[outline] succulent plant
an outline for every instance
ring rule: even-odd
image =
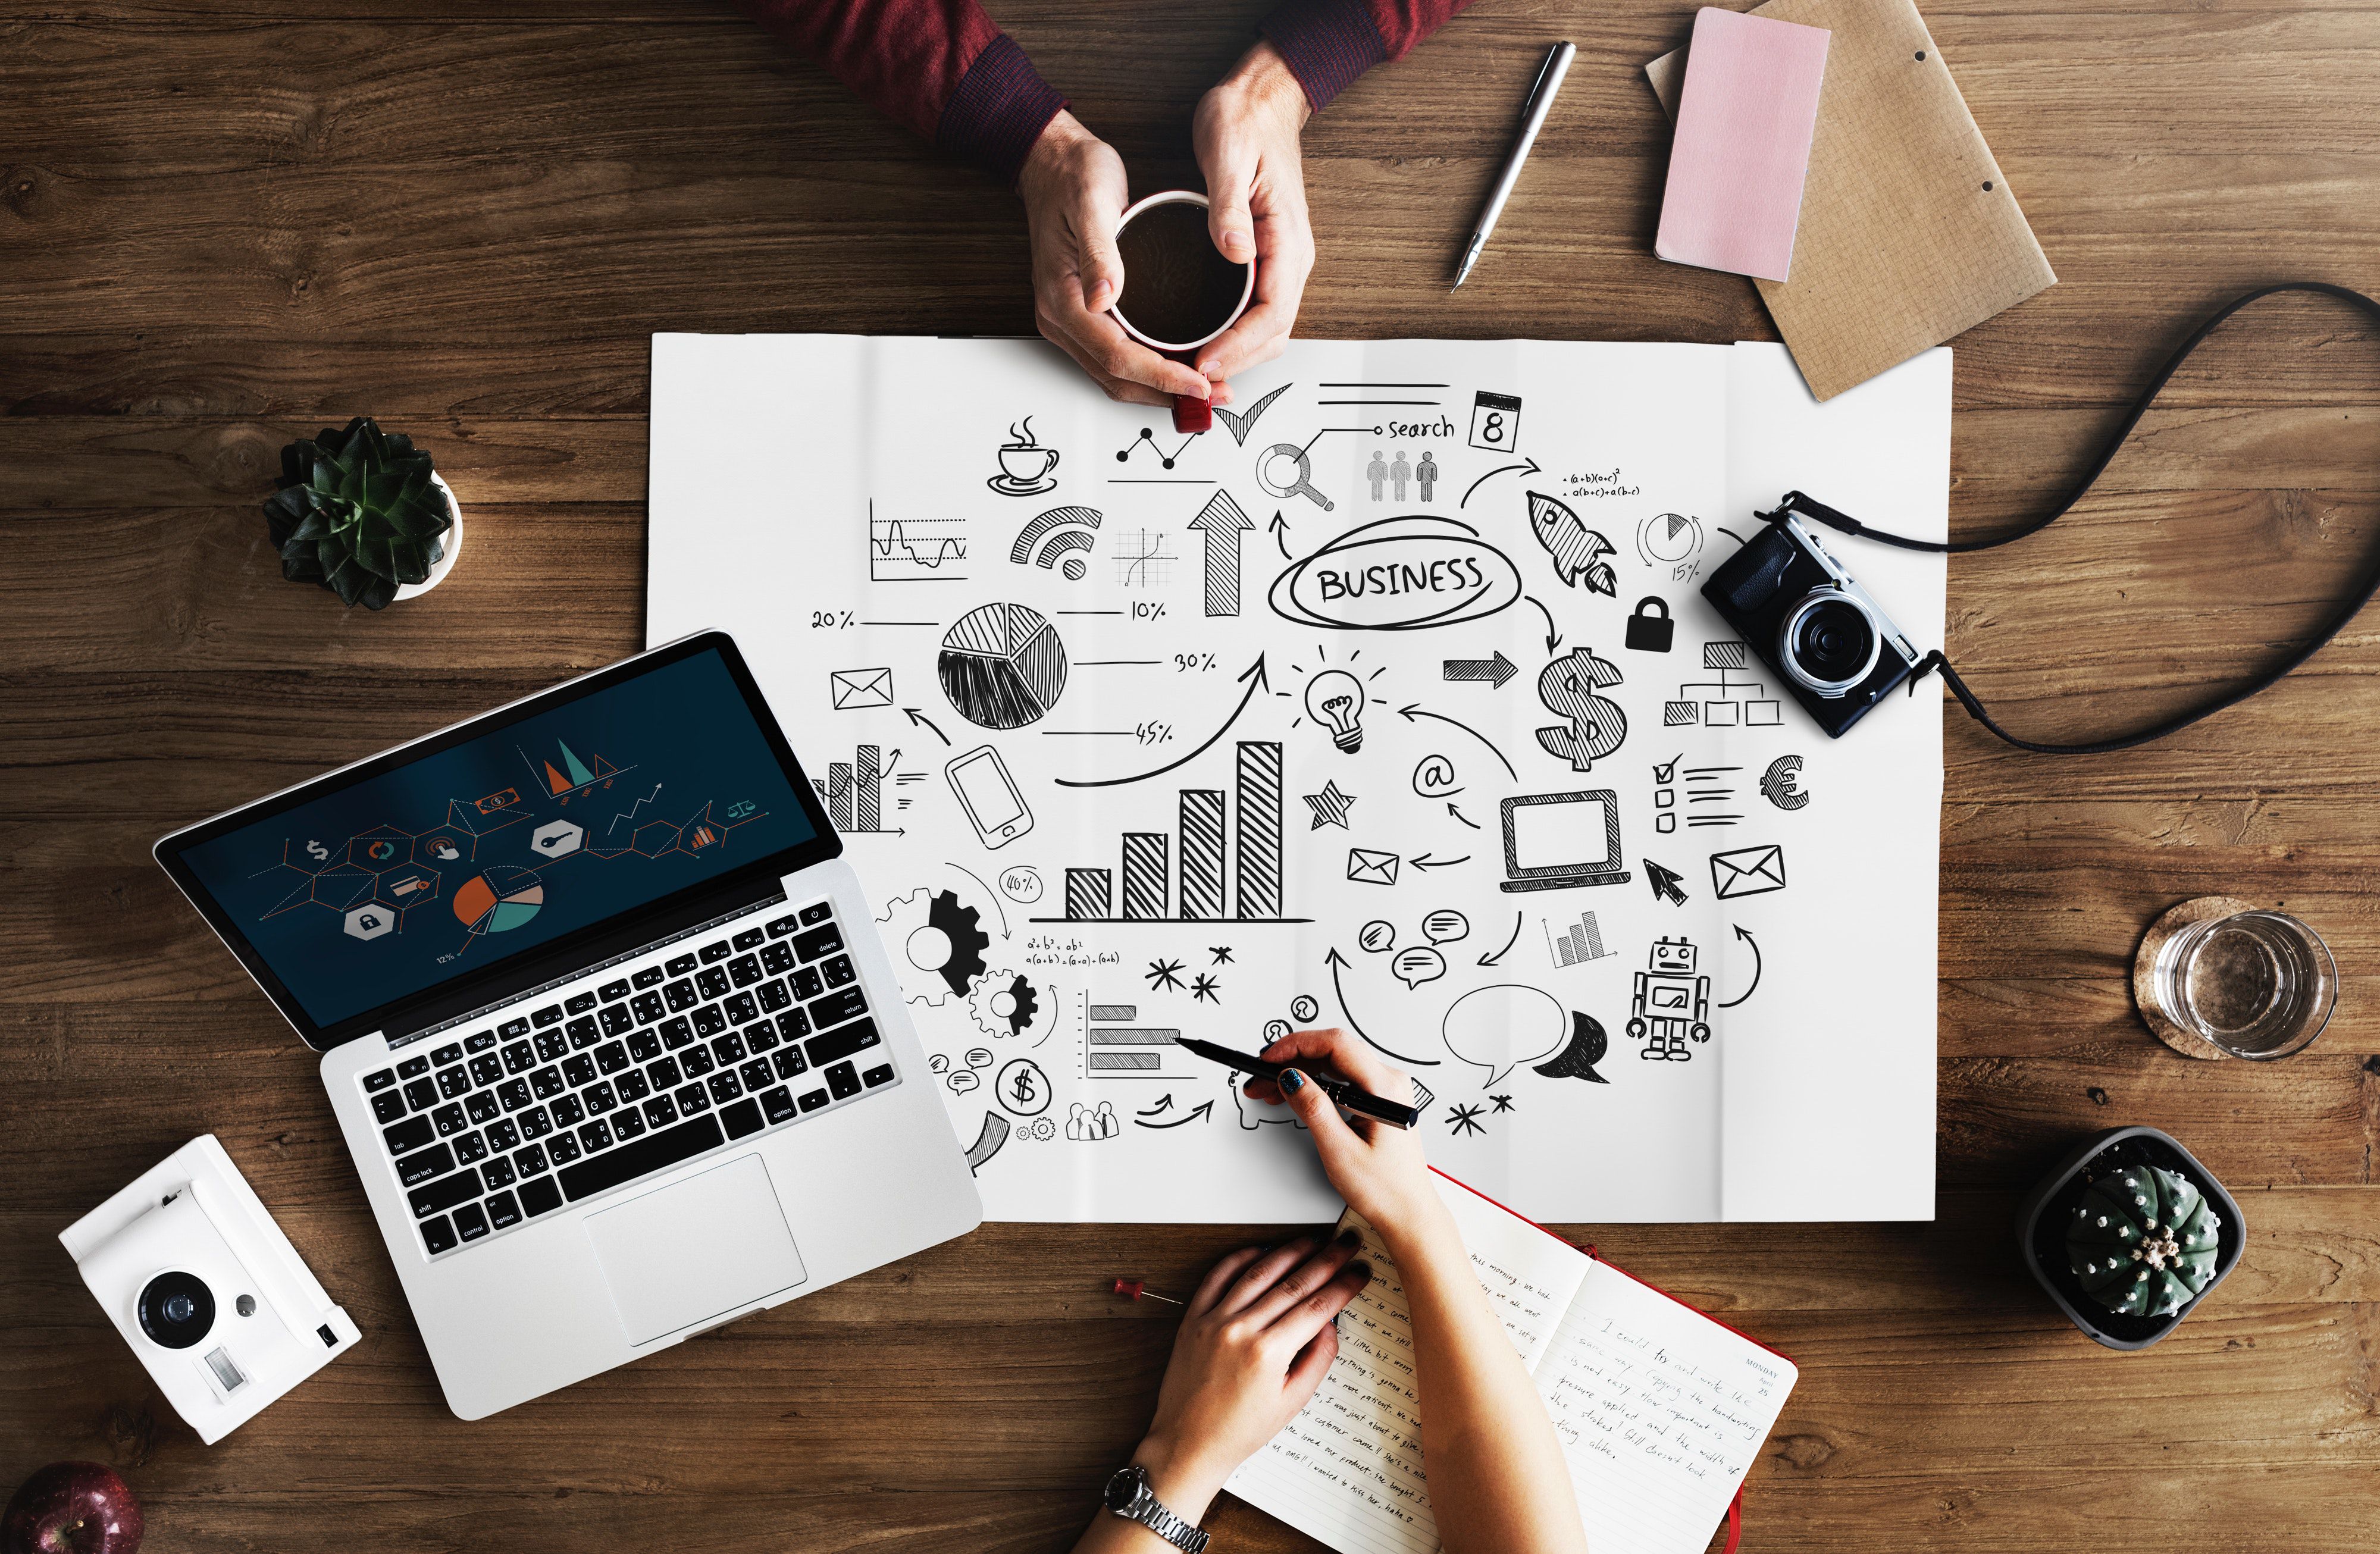
[[[2171,1316],[2204,1291],[2215,1277],[2220,1221],[2204,1195],[2181,1174],[2160,1168],[2128,1164],[2110,1171],[2087,1186],[2067,1227],[2066,1243],[2070,1269],[2086,1292],[2113,1313],[2143,1317]]]
[[[314,581],[338,595],[345,603],[379,610],[390,602],[400,586],[423,582],[444,553],[444,542],[456,519],[448,494],[432,480],[433,462],[405,435],[384,433],[370,418],[357,418],[343,431],[322,430],[316,437],[293,443],[282,450],[283,471],[275,493],[263,504],[271,539],[282,555],[284,577],[293,581]]]

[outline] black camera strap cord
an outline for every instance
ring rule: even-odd
[[[2107,467],[2173,374],[2215,331],[2236,313],[2262,298],[2291,291],[2319,294],[2344,301],[2380,324],[2380,301],[2353,289],[2322,282],[2289,282],[2249,292],[2216,312],[2166,361],[2082,480],[2057,507],[2009,533],[1987,539],[1944,542],[1916,540],[1874,528],[1797,491],[1785,493],[1774,513],[1759,515],[1773,524],[1792,512],[1842,533],[1912,551],[1966,554],[2011,543],[2045,529],[2080,502]],[[2022,739],[1999,726],[1937,648],[1920,662],[1912,678],[1912,686],[1936,669],[1970,715],[2002,742],[2029,752],[2056,755],[2100,754],[2127,749],[2161,739],[2269,688],[2320,651],[2380,592],[2380,564],[2375,565],[2357,593],[2313,637],[2277,667],[2191,710],[2134,735],[2085,744],[2048,744]]]

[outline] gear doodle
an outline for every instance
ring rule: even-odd
[[[1055,1012],[1055,989],[1038,989],[1026,975],[1002,969],[983,977],[968,995],[969,1014],[978,1028],[996,1038],[1021,1037],[1044,1031]]]
[[[922,887],[905,895],[890,898],[878,920],[883,927],[884,938],[913,968],[938,977],[947,990],[929,996],[908,989],[908,1001],[938,1007],[953,994],[965,995],[987,968],[982,953],[992,941],[980,928],[978,909],[961,905],[953,891],[932,892]]]

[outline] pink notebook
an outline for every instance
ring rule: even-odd
[[[1655,249],[1666,261],[1783,282],[1788,280],[1829,41],[1828,30],[1706,6],[1696,14]]]

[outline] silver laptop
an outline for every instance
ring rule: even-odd
[[[311,1049],[451,1408],[476,1419],[965,1232],[980,1222],[981,1206],[858,885],[828,819],[730,637],[712,632],[668,645],[164,837],[156,857]]]

